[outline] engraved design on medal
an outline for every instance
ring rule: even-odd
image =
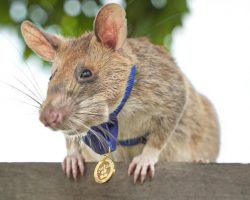
[[[104,156],[98,163],[95,169],[94,173],[95,181],[98,183],[104,183],[108,181],[112,176],[115,172],[115,168],[114,163],[107,155],[104,155]]]

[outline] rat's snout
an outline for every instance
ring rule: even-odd
[[[63,111],[59,109],[52,108],[48,108],[44,110],[41,114],[40,119],[42,123],[46,126],[48,126],[55,129],[56,128],[57,128],[62,124],[63,120],[65,117],[65,115]]]
[[[64,84],[61,82],[58,84],[56,84],[48,90],[48,94],[47,97],[41,106],[40,111],[40,121],[47,127],[49,127],[55,130],[60,129],[64,127],[65,118],[66,119],[69,112],[68,111],[71,104],[70,98],[65,98],[65,94],[61,92],[61,88],[64,88]]]

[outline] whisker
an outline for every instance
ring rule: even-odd
[[[17,99],[15,100],[21,103],[23,103],[30,106],[34,107],[38,109],[40,109],[40,107],[29,103],[21,100],[17,100]]]
[[[108,150],[107,147],[108,149],[109,145],[105,139],[106,138],[102,136],[97,133],[89,127],[87,126],[83,123],[80,124],[84,126],[87,128],[97,136],[99,140],[101,139],[101,141],[100,141],[102,145],[104,149]],[[117,144],[118,142],[118,138],[116,138],[107,130],[100,126],[97,127],[99,128],[107,135],[112,138],[116,141]],[[123,160],[127,161],[126,152],[124,148],[120,148],[121,158],[122,156]],[[104,144],[102,144],[102,142],[105,142],[105,147]]]
[[[103,143],[106,142],[107,144],[107,141],[93,130],[89,127],[87,126],[82,122],[81,121],[81,120],[74,118],[74,123],[71,119],[71,121],[74,125],[75,122],[76,126],[78,122],[82,125],[88,130],[90,130],[98,139],[103,148],[106,148]],[[93,143],[92,146],[94,149]]]
[[[103,136],[98,134],[98,133],[89,127],[84,124],[81,125],[86,126],[84,127],[89,129],[89,131],[90,131],[96,136],[104,149],[108,150],[109,146],[108,142],[107,142]]]
[[[77,133],[75,134],[80,134],[77,130],[77,129],[73,127],[73,123],[72,125],[68,122],[67,124],[73,132]]]
[[[89,104],[87,105],[82,106],[84,105],[80,105],[78,104],[82,104],[86,103],[86,101],[89,101],[87,100],[85,101],[80,102],[76,102],[75,105],[78,105],[80,106],[78,107],[79,111],[81,109],[89,108]],[[96,106],[96,107],[104,105],[103,104],[103,102],[91,102],[91,106]]]
[[[101,114],[97,113],[93,113],[85,111],[84,112],[80,111],[82,112],[78,112],[74,114],[79,114],[79,115],[83,114],[87,114],[97,116],[104,116]]]
[[[32,77],[32,78],[34,81],[38,89],[38,91],[41,91],[39,92],[38,92],[42,100],[44,100],[44,98],[42,94],[42,91],[36,79],[35,78],[34,74],[32,72],[28,64],[26,62],[26,66],[27,66],[30,73]]]
[[[33,97],[39,98],[26,84],[22,81],[16,77],[14,75],[14,79],[20,83],[22,85],[33,95],[35,96]]]
[[[38,94],[43,102],[44,99],[42,95],[42,91],[38,84],[38,83],[35,78],[30,68],[30,67],[26,61],[22,62],[26,65],[30,73],[32,78],[35,83],[35,85],[32,81],[21,69],[21,68],[16,67],[18,68],[18,69],[31,84],[32,86]],[[5,39],[15,48],[17,52],[21,55],[21,53],[17,47],[7,38]]]
[[[39,96],[40,100],[43,101],[43,98],[42,98],[34,84],[29,77],[25,74],[23,70],[20,69],[22,68],[16,67],[19,71],[20,72],[21,72],[26,79],[31,85],[36,92]]]
[[[107,142],[103,136],[101,135],[100,135],[90,127],[88,127],[88,126],[84,124],[82,120],[76,116],[74,117],[77,117],[73,119],[76,120],[81,124],[79,125],[82,125],[89,130],[98,138],[100,142],[103,147],[104,148],[108,148],[107,146],[109,146]],[[106,146],[104,146],[104,142],[105,144]]]
[[[41,106],[41,103],[33,97],[28,94],[15,86],[14,86],[10,84],[0,80],[0,82],[18,91],[31,99],[37,103]]]

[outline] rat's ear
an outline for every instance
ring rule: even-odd
[[[121,48],[127,36],[127,24],[126,15],[125,11],[120,5],[112,3],[113,4],[108,4],[103,7],[99,12],[95,19],[94,28],[95,34],[99,41],[105,45],[106,46],[115,50]]]
[[[58,49],[61,42],[60,38],[52,34],[46,33],[42,31],[29,21],[24,21],[21,25],[21,31],[25,41],[28,46],[35,52],[45,60],[49,61],[53,61],[57,50]]]

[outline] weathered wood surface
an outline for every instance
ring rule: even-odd
[[[116,164],[117,171],[114,177],[107,183],[102,185],[95,183],[93,176],[93,172],[95,165],[94,163],[88,163],[85,177],[76,182],[67,179],[63,174],[59,163],[0,163],[0,200],[80,200],[85,199],[90,200],[94,199],[125,200],[141,199],[145,200],[149,199],[156,200],[182,200],[187,199],[194,200],[198,199],[213,200],[242,200],[250,200],[250,165],[236,164],[197,164],[175,163],[160,163],[157,165],[155,178],[151,182],[147,182],[143,185],[133,185],[131,177],[127,177],[127,164],[121,163]]]

